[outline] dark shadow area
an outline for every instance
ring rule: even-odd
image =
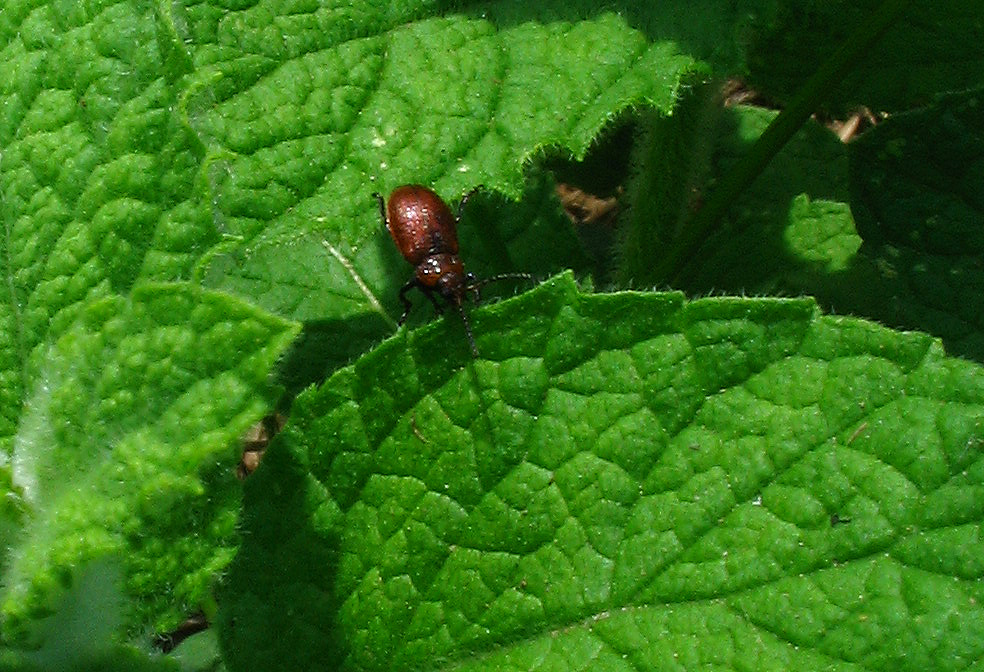
[[[337,320],[315,320],[304,323],[301,333],[279,363],[277,376],[278,382],[284,386],[286,394],[281,406],[288,405],[295,396],[308,386],[321,383],[335,371],[346,365],[378,344],[392,333],[391,328],[379,314],[368,313],[363,315]]]
[[[899,196],[890,194],[875,168],[857,158],[858,147],[804,140],[826,130],[811,123],[789,143],[733,208],[724,228],[708,239],[695,259],[680,273],[678,288],[695,297],[714,293],[789,296],[812,295],[825,312],[851,315],[879,322],[895,329],[924,331],[942,339],[948,354],[984,362],[984,258],[976,252],[977,236],[952,237],[959,223],[948,224],[945,206],[936,211],[941,230],[919,233],[916,227],[905,224],[902,213],[872,213],[870,203],[889,202],[894,208],[905,207]],[[842,270],[831,271],[824,261],[811,261],[796,253],[785,238],[795,200],[805,194],[811,204],[823,201],[849,206],[863,240],[860,247]],[[721,133],[722,140],[716,173],[721,175],[750,145],[739,140],[735,116],[728,115]],[[938,247],[945,240],[950,254],[929,251],[932,245],[912,244],[914,239],[933,235]],[[819,163],[828,165],[829,171],[810,170]],[[830,148],[828,156],[818,154],[817,146]],[[919,133],[915,128],[906,138],[912,143]]]
[[[246,481],[241,522],[243,543],[227,571],[219,591],[219,609],[215,623],[225,659],[231,669],[322,669],[342,663],[345,648],[335,624],[340,607],[332,601],[339,544],[336,531],[329,523],[331,506],[322,488],[311,475],[305,448],[284,440],[286,431],[272,442],[259,470]]]
[[[458,228],[461,256],[467,270],[475,274],[479,279],[501,273],[522,272],[542,279],[565,269],[573,269],[577,275],[593,271],[593,262],[576,233],[570,220],[563,214],[552,175],[537,167],[527,170],[527,188],[519,201],[513,201],[497,193],[480,190],[469,199]],[[490,298],[498,292],[497,288],[491,287],[482,295]]]
[[[792,139],[731,209],[721,229],[707,239],[699,252],[679,273],[677,287],[694,297],[710,293],[736,293],[794,295],[813,292],[782,280],[805,273],[818,280],[815,274],[820,265],[805,264],[803,259],[791,251],[783,236],[788,225],[791,202],[801,194],[808,194],[811,200],[849,201],[846,179],[847,163],[844,149],[827,130],[810,123]],[[755,141],[743,139],[738,114],[724,114],[719,118],[718,141],[712,161],[715,175],[725,175],[748,151]],[[820,175],[812,169],[820,166],[832,166],[832,170]],[[817,156],[817,146],[829,147],[828,156]],[[709,192],[715,188],[712,184],[704,187]]]

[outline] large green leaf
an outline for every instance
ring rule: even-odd
[[[10,642],[37,645],[30,631],[32,622],[51,613],[74,568],[108,556],[118,559],[124,576],[123,595],[130,600],[120,624],[128,630],[149,626],[173,627],[186,613],[211,600],[211,583],[236,549],[235,518],[240,489],[234,475],[239,437],[276,399],[268,374],[275,360],[296,335],[297,327],[233,299],[181,284],[140,285],[128,300],[117,297],[96,300],[77,312],[77,317],[39,360],[15,440],[12,461],[13,484],[26,510],[23,529],[4,544],[10,555],[4,574],[0,606],[1,635]]]
[[[483,359],[471,360],[459,326],[453,319],[393,340],[298,398],[291,421],[248,486],[243,547],[232,566],[220,620],[227,659],[233,669],[456,670],[540,669],[657,670],[671,661],[682,669],[826,669],[959,670],[984,655],[984,552],[978,532],[984,513],[984,373],[978,365],[946,358],[937,342],[921,334],[900,334],[861,320],[820,316],[810,300],[712,298],[688,303],[679,294],[580,295],[568,277],[559,277],[528,295],[473,313]]]
[[[54,3],[5,1],[0,17],[0,55],[6,66],[0,70],[0,145],[4,149],[0,171],[0,215],[7,231],[0,244],[5,282],[0,311],[0,445],[7,454],[27,392],[34,384],[25,368],[33,350],[43,346],[49,329],[71,321],[75,306],[89,299],[128,291],[138,279],[172,280],[186,278],[204,247],[217,241],[204,182],[199,179],[203,147],[182,117],[172,112],[179,107],[175,79],[180,73],[161,59],[152,2]]]
[[[316,22],[302,29],[298,45],[263,45],[263,59],[249,53],[250,71],[241,67],[246,55],[229,47],[220,51],[222,58],[197,72],[209,105],[189,103],[193,123],[215,148],[219,208],[226,232],[237,239],[217,248],[202,264],[201,275],[206,285],[248,296],[272,311],[298,319],[324,321],[364,342],[368,333],[377,339],[391,329],[398,309],[395,292],[410,273],[385,234],[372,195],[411,181],[431,184],[451,203],[477,183],[515,197],[524,191],[523,163],[549,148],[582,157],[597,134],[618,112],[641,104],[668,115],[685,86],[695,79],[700,67],[668,40],[650,42],[621,15],[596,9],[580,21],[579,10],[546,6],[540,9],[507,5],[409,23],[357,17],[344,34],[324,33]],[[542,273],[570,265],[583,254],[571,240],[560,239],[536,221],[546,219],[552,229],[561,225],[555,204],[526,218],[525,227],[497,227],[494,223],[509,216],[500,209],[479,231],[470,233],[467,219],[462,234],[497,252],[469,268],[481,274],[517,268]],[[230,30],[246,29],[266,8],[250,7]],[[193,13],[203,26],[214,18]],[[463,247],[466,265],[473,254]]]
[[[331,367],[364,351],[393,329],[396,290],[409,273],[382,228],[372,194],[406,182],[428,182],[450,201],[477,184],[513,197],[524,191],[524,163],[548,149],[582,156],[599,130],[621,111],[644,105],[669,114],[679,94],[703,68],[672,41],[679,10],[657,31],[659,13],[566,3],[465,8],[441,17],[431,2],[408,2],[384,9],[377,2],[240,4],[127,2],[57,3],[17,0],[5,4],[0,19],[0,54],[8,65],[0,75],[0,197],[0,211],[9,233],[0,241],[7,299],[0,303],[0,444],[8,455],[25,395],[32,384],[22,365],[46,341],[48,327],[70,321],[76,305],[90,298],[128,292],[135,282],[201,279],[207,286],[233,292],[278,314],[322,327]],[[558,207],[553,202],[526,218],[540,223],[530,229],[501,229],[486,223],[470,234],[496,253],[475,260],[472,270],[482,273],[524,264],[524,271],[543,272],[573,265],[583,255],[569,233],[558,232]],[[545,245],[549,253],[529,253],[531,239]],[[654,42],[634,24],[661,35]]]

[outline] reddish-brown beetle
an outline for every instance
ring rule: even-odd
[[[413,307],[406,293],[416,287],[431,301],[438,313],[444,312],[435,296],[435,292],[456,308],[462,318],[473,355],[477,357],[478,353],[469,322],[463,308],[464,299],[471,293],[478,302],[480,288],[491,282],[503,279],[532,279],[531,274],[519,273],[501,274],[478,281],[472,274],[466,273],[458,253],[457,226],[465,203],[476,190],[472,190],[461,199],[457,214],[453,215],[448,205],[433,191],[423,185],[404,185],[395,189],[386,202],[379,193],[372,194],[378,201],[382,219],[402,256],[415,267],[415,274],[401,289],[399,296],[404,306],[404,311],[399,321],[400,326],[404,323]]]

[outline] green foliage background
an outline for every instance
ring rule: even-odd
[[[984,22],[976,2],[536,2],[181,2],[11,0],[0,9],[0,210],[5,288],[0,321],[0,666],[16,669],[434,669],[660,669],[670,661],[681,669],[963,669],[982,657],[981,541],[984,421],[982,290]],[[459,320],[431,320],[424,308],[392,339],[406,267],[381,227],[372,194],[410,182],[430,185],[450,201],[481,184],[459,227],[465,264],[479,276],[519,270],[550,280],[529,293],[470,312],[481,355],[472,361]],[[768,101],[844,116],[863,104],[888,117],[847,146],[810,119],[763,170],[748,168],[775,113],[763,107],[720,106],[720,83],[741,75]],[[557,174],[570,174],[591,192],[623,187],[617,231],[574,230],[553,196]],[[244,431],[276,407],[292,416],[243,494],[234,472]],[[148,654],[152,634],[167,632],[198,610],[219,626],[165,656]],[[843,44],[857,50],[848,68],[813,98],[806,83]],[[885,35],[858,29],[884,16]]]

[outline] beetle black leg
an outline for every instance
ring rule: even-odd
[[[378,192],[374,192],[372,195],[378,202],[380,214],[382,221],[385,227],[387,224],[387,219],[386,204],[384,198]]]
[[[407,295],[411,289],[416,288],[430,300],[434,307],[437,314],[441,316],[444,307],[438,301],[433,291],[421,285],[415,277],[404,285],[400,290],[399,297],[404,306],[404,310],[398,322],[398,325],[403,325],[412,309],[412,303]]]
[[[477,280],[474,274],[469,272],[465,274],[464,278],[465,292],[465,296],[470,295],[473,302],[477,305],[480,303],[480,291],[478,287],[475,287]]]
[[[443,310],[444,308],[438,301],[433,290],[428,290],[420,289],[424,293],[434,306],[436,313],[439,315],[443,314]]]
[[[480,185],[475,187],[468,192],[463,196],[459,202],[457,209],[456,216],[456,221],[460,222],[464,208],[467,202],[476,192],[480,191],[483,187]]]
[[[402,326],[406,320],[412,308],[412,303],[407,296],[407,293],[412,289],[418,286],[416,279],[412,279],[405,284],[400,290],[399,297],[404,306],[404,310],[398,322],[398,326]]]
[[[460,301],[454,302],[454,304],[462,319],[467,337],[473,357],[476,359],[480,356],[475,342],[470,323],[466,314]]]

